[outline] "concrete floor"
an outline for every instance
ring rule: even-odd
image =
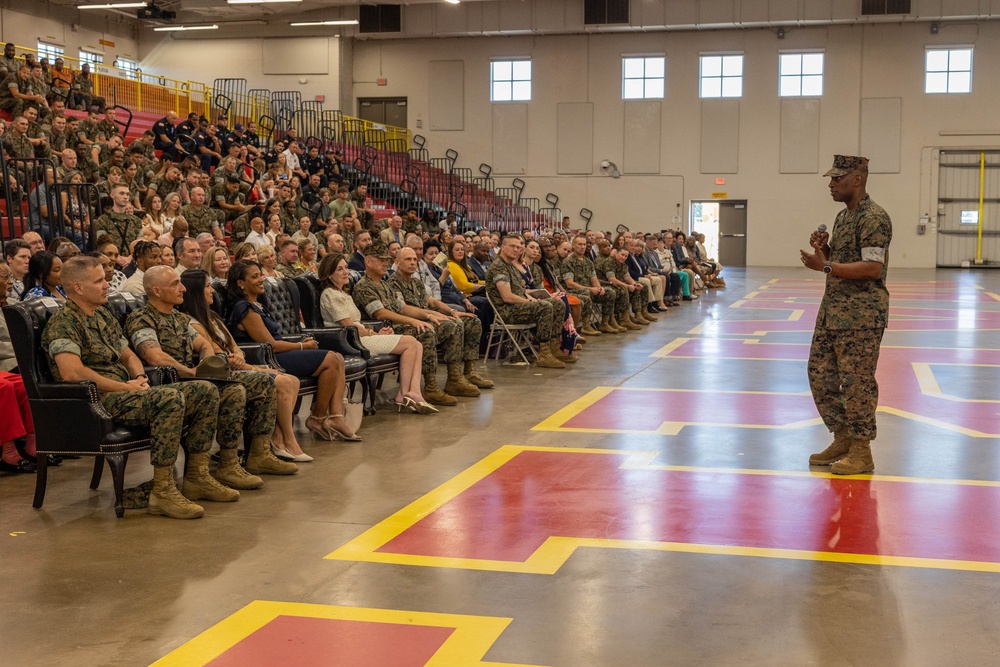
[[[506,444],[660,451],[659,464],[800,471],[808,454],[826,444],[820,426],[794,430],[688,427],[677,435],[535,432],[531,428],[596,386],[669,387],[679,376],[709,388],[806,390],[804,370],[790,374],[753,362],[717,363],[689,359],[651,358],[650,354],[702,322],[745,317],[730,305],[772,277],[807,278],[800,269],[727,270],[728,287],[676,310],[639,333],[593,340],[580,363],[564,371],[488,367],[497,388],[434,417],[383,412],[364,421],[364,443],[312,443],[303,428],[302,445],[317,459],[292,478],[268,478],[264,490],[245,493],[236,504],[209,504],[201,521],[174,521],[130,511],[120,521],[113,514],[109,474],[98,492],[89,491],[90,460],[71,461],[51,470],[44,509],[30,508],[34,476],[0,477],[0,558],[5,570],[0,607],[0,665],[143,665],[152,663],[255,600],[406,610],[514,619],[484,655],[488,661],[556,666],[693,665],[991,665],[1000,661],[1000,573],[641,550],[581,548],[552,575],[327,560],[323,557]],[[879,475],[998,480],[1000,468],[995,439],[970,437],[881,413],[876,453]],[[889,332],[883,344],[1000,348],[1000,331],[969,328],[935,333]],[[890,270],[891,280],[960,281],[1000,293],[1000,273]],[[149,477],[147,461],[139,454],[130,459],[127,487]],[[1000,312],[1000,303],[981,302],[961,308]],[[774,340],[801,340],[801,335],[778,334]]]

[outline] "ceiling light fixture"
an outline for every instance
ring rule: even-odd
[[[173,26],[159,27],[152,29],[155,31],[178,31],[201,30],[214,30],[220,28],[216,23],[211,25],[187,26]]]
[[[445,0],[446,3],[457,5],[460,3],[460,0]]]
[[[147,6],[148,2],[125,2],[121,3],[98,4],[88,5],[78,5],[76,8],[81,10],[86,9],[114,9],[137,8],[142,8]]]
[[[326,26],[349,25],[358,25],[359,21],[356,19],[345,20],[335,20],[311,22],[292,22],[288,25],[296,27],[311,26]]]
[[[227,0],[229,4],[265,4],[288,3],[295,3],[302,2],[302,0]]]

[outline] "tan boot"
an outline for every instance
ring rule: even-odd
[[[193,519],[202,517],[204,513],[204,508],[190,501],[179,492],[175,483],[172,466],[155,466],[154,471],[153,486],[149,497],[147,513],[151,515],[157,515],[180,519]]]
[[[448,378],[443,391],[455,397],[468,397],[473,398],[481,396],[479,388],[472,384],[464,377],[461,366],[458,363],[448,364]]]
[[[585,339],[583,335],[582,336],[579,330],[578,331],[576,341],[581,346],[586,344],[587,342],[586,337]]]
[[[610,315],[606,314],[602,316],[601,323],[598,329],[601,333],[611,334],[615,334],[619,333],[617,327],[612,328],[609,323],[610,319]]]
[[[492,388],[495,386],[493,381],[485,378],[477,372],[475,361],[469,360],[464,361],[464,378],[471,384],[480,388]]]
[[[643,317],[651,322],[654,322],[658,321],[658,317],[647,310],[643,310],[642,315]]]
[[[542,342],[539,347],[539,351],[536,360],[536,366],[543,368],[554,368],[558,369],[567,367],[565,363],[555,358],[551,352],[551,342]]]
[[[856,475],[866,473],[873,472],[875,468],[871,452],[869,440],[859,439],[851,440],[849,452],[846,457],[841,459],[832,465],[830,470],[833,474],[844,475]]]
[[[620,323],[617,314],[612,313],[609,319],[609,326],[616,329],[620,333],[627,333],[628,329]]]
[[[828,447],[821,452],[812,454],[809,458],[809,465],[820,466],[831,465],[848,454],[851,442],[846,428],[842,428],[834,433],[834,440]]]
[[[293,463],[281,460],[272,454],[270,436],[261,435],[252,437],[246,468],[248,472],[255,474],[291,475],[298,472],[297,466]]]
[[[601,332],[593,328],[589,322],[581,327],[578,331],[582,334],[586,336],[600,336]]]
[[[237,490],[224,486],[209,474],[208,465],[208,452],[187,454],[182,494],[190,501],[205,500],[216,502],[232,502],[238,500],[240,495]]]
[[[621,318],[620,323],[628,329],[631,330],[641,330],[642,328],[638,322],[633,320],[629,314],[625,313]],[[646,324],[648,327],[648,323],[643,323]]]
[[[423,391],[423,395],[426,401],[433,405],[450,406],[454,406],[458,404],[457,399],[444,391],[438,386],[436,376],[431,373],[426,373],[424,376],[425,385]]]
[[[572,354],[567,354],[560,348],[560,343],[557,339],[553,339],[549,343],[550,350],[554,358],[565,363],[576,363],[579,358]]]
[[[219,453],[219,461],[214,478],[226,486],[235,489],[248,490],[257,489],[263,487],[263,481],[259,476],[249,474],[239,462],[237,453],[235,449],[222,449]]]

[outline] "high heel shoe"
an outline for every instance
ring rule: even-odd
[[[430,414],[436,414],[440,412],[436,407],[425,401],[415,401],[414,404],[417,413],[425,415]]]
[[[271,448],[272,453],[279,459],[286,461],[296,461],[295,457],[296,456],[285,450],[277,448],[273,446]]]
[[[330,432],[326,425],[326,418],[317,417],[310,415],[306,420],[305,424],[309,431],[313,432],[314,438],[326,441],[332,441],[336,439]]]
[[[329,415],[323,422],[324,427],[333,433],[334,436],[345,441],[354,442],[359,442],[363,440],[361,437],[355,434],[349,436],[331,423],[332,420],[338,418],[343,418],[343,415]]]
[[[418,412],[416,405],[416,403],[413,399],[404,396],[402,402],[394,401],[394,403],[397,407],[397,411],[400,413],[406,410],[414,413]]]

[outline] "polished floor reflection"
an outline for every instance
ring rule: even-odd
[[[317,461],[231,504],[209,506],[204,520],[180,523],[133,512],[115,520],[109,488],[88,491],[89,462],[72,460],[52,470],[44,509],[30,508],[32,478],[0,477],[0,536],[7,573],[1,604],[5,665],[443,665],[594,666],[615,665],[988,665],[1000,651],[1000,465],[997,369],[1000,364],[1000,276],[987,271],[891,271],[892,310],[879,368],[881,391],[875,475],[843,479],[808,469],[805,458],[828,442],[807,390],[805,360],[822,284],[797,269],[728,271],[729,287],[676,309],[640,332],[592,340],[579,363],[561,372],[489,365],[498,387],[437,417],[380,413],[363,424],[364,443],[311,443],[303,431],[304,445]],[[129,463],[129,485],[149,477],[147,463],[138,455]]]

